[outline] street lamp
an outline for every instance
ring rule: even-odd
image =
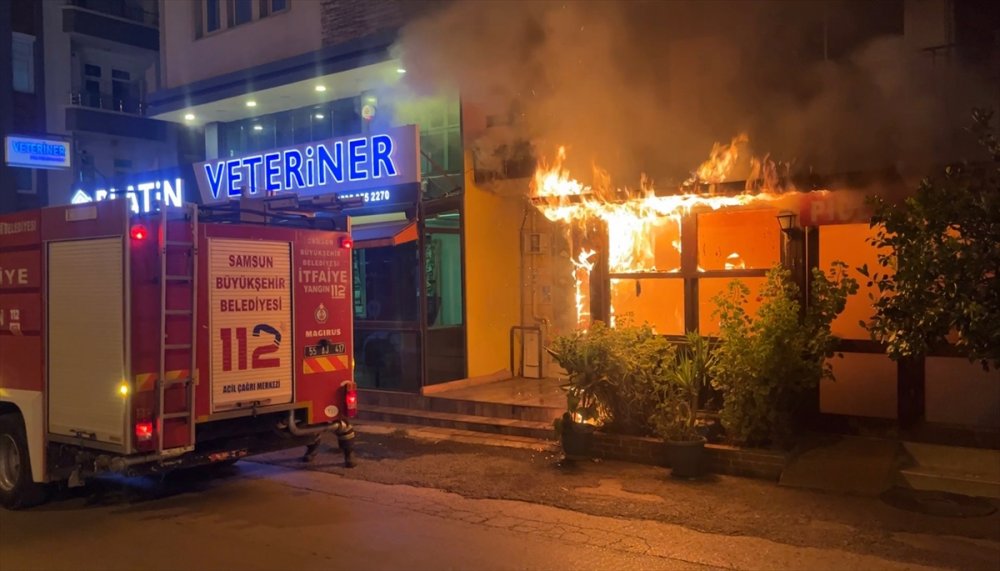
[[[782,211],[776,217],[782,232],[788,234],[792,234],[796,229],[796,216],[793,212],[787,211]]]

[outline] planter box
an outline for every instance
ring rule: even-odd
[[[749,449],[717,444],[705,444],[705,460],[707,464],[707,471],[714,473],[749,477],[773,481],[777,482],[790,456],[785,452],[759,449]],[[655,438],[628,436],[596,432],[593,436],[592,454],[596,457],[612,460],[618,460],[652,465],[667,466],[663,442]]]

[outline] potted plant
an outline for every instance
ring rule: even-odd
[[[561,417],[556,419],[554,423],[557,439],[561,442],[565,457],[569,460],[585,459],[589,457],[592,446],[593,436],[596,426],[588,422],[596,417],[596,405],[586,394],[572,386],[567,386],[567,410]]]
[[[567,395],[567,410],[554,423],[557,439],[561,442],[566,458],[571,460],[589,457],[597,421],[602,416],[601,396],[604,392],[613,368],[613,348],[611,331],[598,322],[590,331],[580,331],[556,338],[547,350],[567,373],[567,382],[563,387]]]
[[[686,336],[687,345],[679,354],[674,367],[668,371],[658,393],[660,399],[650,422],[655,432],[664,440],[667,459],[674,477],[689,478],[701,476],[704,472],[704,446],[707,441],[697,428],[697,408],[700,389],[707,381],[707,376],[713,357],[708,341],[695,332],[689,332]]]

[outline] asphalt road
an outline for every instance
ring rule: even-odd
[[[440,490],[350,479],[334,474],[243,461],[224,476],[190,475],[160,483],[147,480],[109,481],[26,512],[0,512],[0,568],[4,571],[78,569],[387,569],[632,569],[926,569],[931,568],[836,549],[794,546],[761,538],[705,533],[662,522],[597,516],[539,504],[493,499],[471,499]]]

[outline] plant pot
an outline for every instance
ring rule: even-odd
[[[562,446],[565,454],[568,459],[582,459],[589,458],[591,452],[593,440],[593,434],[596,427],[585,423],[580,423],[575,422],[563,425],[561,437]]]
[[[683,441],[666,441],[667,460],[671,468],[671,475],[680,478],[695,478],[704,475],[704,447],[706,440],[703,436],[695,440]]]

